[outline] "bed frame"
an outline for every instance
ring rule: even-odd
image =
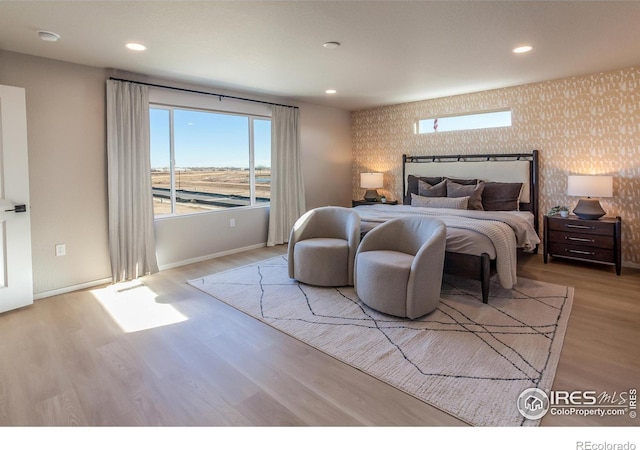
[[[526,197],[521,199],[520,210],[529,211],[533,214],[535,231],[539,234],[539,190],[538,177],[539,173],[538,150],[534,150],[530,153],[462,155],[403,156],[403,185],[402,198],[406,197],[407,181],[408,175],[423,176],[443,176],[488,179],[487,175],[482,171],[487,168],[487,163],[498,163],[491,168],[496,168],[497,178],[491,176],[491,181],[512,182],[524,182],[528,189]],[[482,297],[483,303],[488,303],[490,284],[490,279],[496,272],[495,260],[491,260],[488,254],[484,253],[480,256],[459,253],[445,252],[444,273],[481,281]],[[528,180],[510,170],[510,164],[514,161],[523,161],[528,162]],[[450,163],[440,166],[434,166],[441,163]],[[501,172],[500,166],[504,166],[505,170]],[[537,245],[533,252],[537,254]],[[423,164],[430,164],[430,166],[420,166]]]

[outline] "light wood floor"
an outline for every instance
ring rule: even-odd
[[[264,426],[359,426],[363,425],[392,426],[465,425],[457,419],[297,341],[186,285],[186,280],[283,254],[285,247],[259,249],[173,269],[143,279],[144,283],[157,294],[156,303],[172,307],[188,319],[178,323],[126,334],[95,298],[97,290],[78,291],[37,301],[33,306],[0,315],[0,425],[46,425],[135,426],[139,425]],[[640,271],[624,268],[619,278],[610,266],[569,263],[555,260],[545,266],[540,255],[523,257],[518,265],[520,276],[576,287],[574,303],[553,389],[619,392],[640,386]],[[638,425],[640,421],[625,417],[562,417],[546,415],[541,425]]]

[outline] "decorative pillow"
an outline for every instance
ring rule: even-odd
[[[449,177],[444,177],[447,179],[452,181],[453,182],[463,185],[475,185],[477,184],[479,180],[477,179],[461,179]]]
[[[483,210],[482,199],[482,195],[484,188],[484,182],[480,181],[475,185],[464,185],[454,182],[450,179],[446,179],[447,197],[462,197],[469,196],[468,209],[473,210]]]
[[[490,182],[485,182],[482,194],[482,203],[484,210],[491,211],[510,211],[519,210],[519,197],[524,183],[512,183]]]
[[[418,195],[425,197],[447,197],[447,184],[446,180],[444,180],[435,185],[433,185],[420,179],[418,182]]]
[[[444,179],[441,177],[417,177],[413,175],[408,175],[407,180],[407,190],[405,194],[404,203],[406,205],[411,205],[411,194],[413,193],[418,194],[418,181],[421,180],[433,186],[434,186],[441,182]]]
[[[468,205],[469,197],[459,197],[455,198],[443,197],[425,197],[414,194],[411,194],[412,199],[411,206],[438,208],[461,209],[467,209]]]

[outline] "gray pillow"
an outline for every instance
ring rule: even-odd
[[[464,185],[454,182],[450,179],[447,179],[447,197],[462,197],[469,196],[468,210],[483,210],[482,199],[482,195],[484,188],[484,182],[480,181],[475,185]]]
[[[444,179],[441,177],[419,177],[412,175],[407,175],[407,190],[404,197],[403,202],[406,206],[411,204],[411,199],[410,194],[413,193],[418,194],[418,181],[420,180],[424,181],[433,186],[441,182]]]
[[[485,182],[484,189],[482,195],[482,204],[485,211],[514,211],[519,210],[519,199],[523,184],[518,183]]]
[[[455,198],[443,197],[425,197],[414,194],[411,194],[412,199],[411,206],[439,208],[460,209],[467,209],[468,205],[469,197],[459,197]]]
[[[446,180],[444,180],[435,185],[432,185],[422,180],[418,180],[418,195],[425,197],[447,197],[447,187]]]
[[[453,182],[464,185],[475,185],[477,184],[479,180],[477,179],[462,179],[450,177],[445,177],[445,178],[450,180]]]

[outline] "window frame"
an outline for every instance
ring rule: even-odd
[[[262,120],[272,122],[272,116],[253,113],[247,113],[206,108],[170,104],[159,102],[149,102],[149,109],[157,109],[169,111],[169,160],[170,192],[171,212],[166,214],[156,215],[154,210],[154,220],[159,220],[191,216],[205,214],[213,214],[231,210],[255,208],[264,208],[270,206],[270,197],[268,202],[257,202],[256,197],[255,156],[255,143],[254,120]],[[174,110],[181,110],[243,117],[247,117],[247,132],[249,147],[249,194],[250,204],[245,206],[237,206],[217,209],[197,211],[186,213],[176,213],[176,177],[175,154]]]
[[[466,131],[488,130],[498,128],[508,128],[512,127],[513,123],[512,119],[513,115],[511,108],[503,108],[505,109],[488,110],[484,111],[468,112],[456,114],[433,116],[426,118],[417,119],[414,126],[414,133],[420,135],[424,135],[446,133]],[[471,116],[483,116],[500,113],[509,113],[509,125],[496,125],[468,128],[464,128],[439,131],[433,129],[433,125],[424,129],[427,131],[421,131],[421,123],[424,122],[450,118],[459,118]]]

